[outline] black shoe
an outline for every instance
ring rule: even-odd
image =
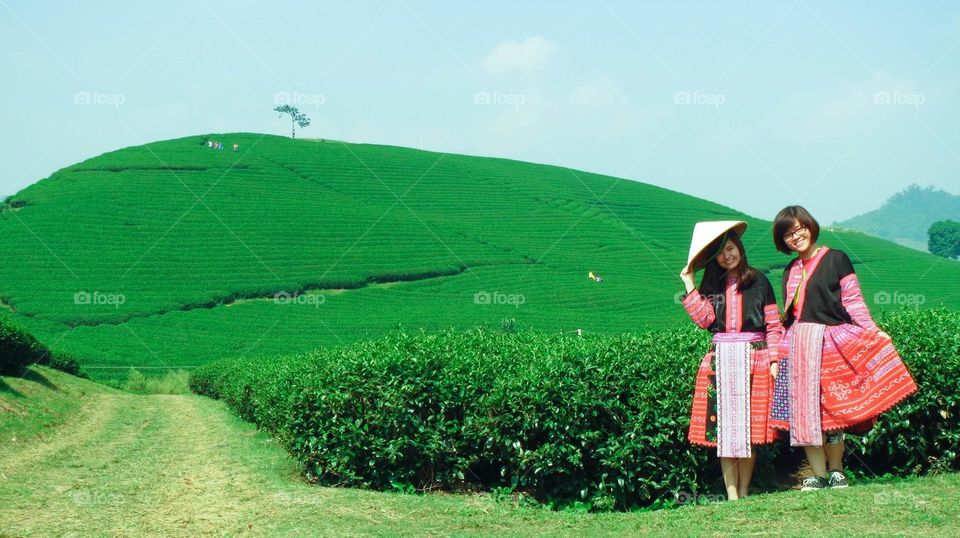
[[[830,487],[830,483],[827,478],[818,476],[812,476],[803,480],[801,491],[809,491],[825,489]]]
[[[849,486],[847,479],[842,471],[831,471],[829,474],[829,480],[828,480],[830,488],[845,488]]]

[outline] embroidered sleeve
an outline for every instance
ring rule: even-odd
[[[783,333],[783,328],[780,319],[780,313],[772,287],[768,280],[764,279],[764,317],[766,329],[766,335],[767,349],[774,351],[770,354],[771,362],[778,362],[778,357],[776,351],[779,347],[779,343]]]
[[[712,325],[716,318],[715,312],[713,304],[704,297],[698,290],[695,289],[683,298],[682,304],[692,320],[700,328],[706,329]]]
[[[841,303],[855,324],[868,329],[876,329],[877,327],[863,298],[856,273],[852,272],[840,280]]]

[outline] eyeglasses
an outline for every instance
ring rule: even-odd
[[[794,230],[786,233],[785,233],[783,237],[784,241],[788,241],[800,239],[808,230],[807,226],[802,226]]]

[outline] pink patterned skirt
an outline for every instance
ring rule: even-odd
[[[872,426],[878,416],[917,390],[916,384],[890,340],[875,329],[868,329],[852,324],[828,326],[799,322],[790,327],[780,342],[780,364],[775,384],[770,424],[774,428],[791,431],[791,444],[798,446],[822,444],[821,431],[839,431],[864,432]]]
[[[718,448],[718,457],[750,457],[752,445],[772,443],[777,435],[769,426],[772,390],[773,386],[769,368],[769,352],[764,346],[763,335],[758,333],[719,333],[714,336],[714,341],[709,352],[705,355],[697,372],[688,439],[693,444]]]

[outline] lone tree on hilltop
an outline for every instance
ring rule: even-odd
[[[931,225],[928,231],[928,248],[931,253],[940,256],[948,258],[953,258],[960,257],[960,222],[950,220],[936,221]]]
[[[290,105],[282,105],[274,108],[274,110],[280,113],[282,118],[282,114],[289,114],[291,118],[291,137],[295,139],[295,130],[297,125],[304,128],[310,125],[310,119],[304,114],[299,111],[299,109]]]

